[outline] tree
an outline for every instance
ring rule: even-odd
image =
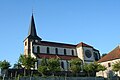
[[[0,67],[2,71],[1,71],[4,76],[3,75],[3,80],[4,78],[7,73],[10,66],[11,66],[9,62],[5,60],[1,61],[0,62]]]
[[[108,54],[105,53],[101,55],[103,56],[102,57],[106,56]]]
[[[112,66],[112,70],[116,72],[120,71],[120,61],[115,62]],[[118,77],[118,74],[117,75]],[[118,78],[118,80],[119,80],[119,79]]]
[[[1,61],[0,62],[0,68],[3,69],[9,69],[10,65],[11,66],[9,62],[5,60]]]
[[[22,69],[22,65],[18,62],[19,63],[15,63],[13,67],[13,69]]]
[[[24,55],[20,55],[18,62],[25,68],[24,71],[24,77],[26,74],[26,70],[25,69],[31,70],[29,69],[34,68],[36,60],[36,59],[31,57],[30,55],[26,56]]]
[[[60,67],[60,63],[58,58],[50,58],[52,59],[48,59],[48,67],[49,71],[53,73],[61,70]]]
[[[80,72],[82,63],[82,60],[78,58],[70,60],[70,70],[74,73],[76,73]]]
[[[104,72],[107,68],[104,66],[100,64],[99,63],[98,70],[98,71],[102,71],[102,74],[104,78],[104,75],[103,70]]]
[[[99,69],[100,66],[101,65],[96,62],[88,64],[84,64],[84,72],[85,70],[88,74],[89,77],[91,75],[88,73],[93,72],[96,74],[96,72],[100,71],[100,67]]]
[[[45,58],[44,57],[41,61],[41,63],[38,67],[38,72],[40,72],[43,76],[46,75],[49,70],[48,71],[48,66],[47,62]]]
[[[90,69],[89,64],[85,63],[83,66],[83,69],[86,73],[87,71],[88,76],[90,76],[89,72],[91,71],[91,67]]]
[[[30,55],[26,56],[24,55],[20,55],[19,59],[19,63],[27,69],[30,69],[35,67],[35,65],[36,59],[31,57]]]
[[[93,70],[95,73],[99,71],[98,66],[99,68],[99,64],[96,62],[92,63],[90,63],[89,66],[92,72]]]
[[[41,61],[41,63],[38,68],[38,71],[42,73],[43,76],[47,74],[48,72],[52,72],[54,76],[54,72],[56,72],[61,70],[60,67],[60,63],[58,58],[54,58],[48,59],[46,60],[44,57]]]

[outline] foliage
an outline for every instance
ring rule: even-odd
[[[59,59],[55,58],[47,59],[47,61],[44,57],[41,61],[41,63],[38,68],[38,72],[43,73],[41,74],[45,75],[49,72],[53,72],[53,73],[57,71],[60,71],[60,64]]]
[[[9,62],[5,60],[1,61],[0,62],[0,68],[3,69],[7,69],[11,66]]]
[[[89,66],[91,71],[98,72],[99,71],[98,66],[101,65],[96,62],[92,63],[90,63]]]
[[[13,67],[13,69],[22,69],[22,67],[20,63],[15,63]]]
[[[19,60],[18,60],[21,65],[22,65],[27,69],[35,68],[34,67],[36,59],[31,57],[30,55],[26,56],[24,55],[20,55]]]
[[[46,75],[48,71],[48,70],[47,66],[42,66],[41,64],[38,68],[38,72],[43,73],[41,74]]]
[[[84,64],[84,68],[83,66],[84,72],[85,70],[88,74],[88,77],[90,72],[95,72],[95,73],[99,71],[103,71],[106,70],[106,67],[101,65],[96,62],[88,64]]]
[[[60,63],[58,58],[50,58],[52,59],[48,59],[48,67],[49,71],[53,72],[60,71]]]
[[[41,61],[41,63],[38,67],[38,72],[42,73],[42,75],[46,75],[46,73],[48,72],[48,68],[47,64],[48,66],[46,59],[44,57]]]
[[[41,60],[41,64],[39,65],[43,66],[47,66],[48,65],[47,62],[46,58],[44,58]]]
[[[106,56],[108,54],[105,53],[101,55],[103,56],[102,57]]]
[[[70,69],[71,71],[72,69],[72,72],[76,73],[80,72],[81,68],[82,61],[80,60],[82,59],[77,58],[75,59],[70,60],[70,66],[71,64]]]
[[[120,71],[120,61],[117,62],[112,65],[112,70],[116,72],[119,71]]]
[[[91,71],[91,67],[90,69],[89,64],[85,63],[83,66],[83,70],[87,72]]]
[[[99,71],[105,71],[107,68],[104,66],[100,64],[99,63],[98,70]]]

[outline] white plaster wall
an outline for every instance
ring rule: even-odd
[[[66,51],[66,55],[72,55],[71,51],[72,50],[67,48]]]
[[[47,51],[46,52],[47,48],[46,46],[40,46],[40,53],[46,53]]]
[[[84,60],[84,56],[83,58],[84,55],[83,52],[83,48],[82,47],[78,47],[77,49],[77,53],[78,57],[82,60]]]
[[[64,55],[64,48],[58,48],[58,54],[60,55]],[[66,53],[67,53],[67,52],[66,51]]]
[[[77,57],[77,49],[73,49],[75,57],[76,55]]]
[[[77,54],[75,49],[68,48],[55,47],[47,46],[38,45],[34,45],[34,52],[37,53],[37,46],[41,47],[40,48],[40,53],[47,53],[47,47],[49,47],[50,53],[51,54],[56,54],[55,51],[56,48],[58,49],[58,54],[60,55],[64,55],[64,49],[66,49],[66,55],[72,55],[72,49],[74,52],[74,56],[78,55]]]
[[[28,40],[27,38],[24,42],[24,55],[27,55],[28,51]],[[25,47],[25,43],[26,41],[27,45]]]
[[[105,66],[107,68],[107,70],[103,71],[103,74],[101,70],[100,72],[97,72],[97,74],[96,74],[97,76],[104,76],[104,77],[107,77],[107,73],[112,70],[112,65],[118,61],[120,61],[120,59],[112,60],[111,61],[102,62],[98,64],[104,65],[103,66]],[[110,63],[111,64],[111,67],[108,67],[108,63]],[[115,72],[117,74],[118,73],[118,76],[120,76],[119,72]],[[104,75],[103,75],[104,74]]]
[[[55,51],[55,47],[49,47],[50,49],[50,54],[56,54]]]

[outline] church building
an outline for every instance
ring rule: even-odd
[[[48,59],[51,58],[55,58],[59,57],[60,59],[61,68],[66,71],[69,69],[70,63],[69,65],[69,60],[77,58],[80,58],[83,62],[84,63],[90,63],[96,61],[98,61],[100,59],[100,55],[99,51],[92,46],[89,45],[85,43],[81,42],[77,44],[72,44],[64,43],[54,42],[41,40],[43,39],[37,35],[36,28],[34,20],[34,17],[32,13],[31,20],[29,28],[28,35],[24,41],[24,55],[30,55],[35,58],[37,59],[36,70],[37,68],[37,66],[41,63],[41,59],[44,58]]]

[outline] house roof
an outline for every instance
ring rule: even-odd
[[[63,60],[69,60],[74,59],[79,57],[76,56],[65,55],[61,55],[51,54],[47,54],[43,53],[37,54],[38,53],[34,54],[39,58],[45,58],[49,59],[50,58],[59,58]]]
[[[76,46],[77,45],[69,44],[61,43],[53,42],[45,41],[41,41],[33,44],[36,44],[46,46],[61,47],[71,48],[75,48]]]
[[[110,52],[98,61],[99,63],[108,61],[118,59],[120,59],[120,46],[118,46]]]
[[[99,50],[95,49],[91,46],[87,44],[82,42],[76,45],[72,44],[61,43],[55,42],[45,41],[41,41],[39,42],[35,42],[32,44],[40,45],[47,46],[60,47],[64,48],[62,47],[67,48],[71,48],[82,47],[86,47],[93,48],[94,51],[98,51]]]
[[[93,48],[93,47],[85,43],[82,42],[78,44],[77,43],[77,47],[88,47]]]

